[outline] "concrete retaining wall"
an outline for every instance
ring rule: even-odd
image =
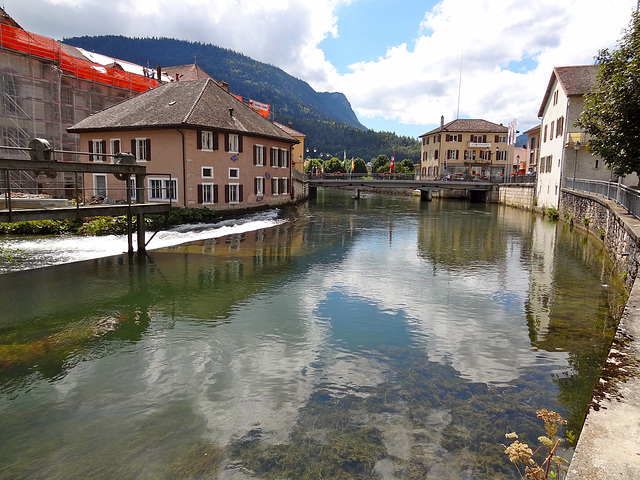
[[[534,207],[535,190],[535,184],[527,184],[525,185],[500,185],[498,188],[498,203],[518,208],[531,209]]]

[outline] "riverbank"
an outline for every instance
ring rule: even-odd
[[[597,234],[605,245],[609,254],[625,277],[630,293],[625,309],[595,391],[568,473],[567,480],[603,480],[607,479],[632,480],[640,478],[640,286],[636,281],[638,252],[640,243],[640,221],[614,202],[596,196],[564,190],[560,210],[562,219]]]

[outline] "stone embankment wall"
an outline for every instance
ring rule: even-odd
[[[586,229],[600,238],[617,269],[624,277],[626,289],[630,292],[638,273],[640,254],[640,221],[614,202],[597,196],[564,189],[561,193],[559,213],[562,220],[572,223],[576,227]]]
[[[500,185],[498,188],[498,203],[518,208],[531,209],[534,207],[535,190],[535,184],[525,184],[523,185]]]

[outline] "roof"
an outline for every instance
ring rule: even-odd
[[[576,96],[583,96],[592,91],[597,82],[598,65],[580,65],[574,66],[555,67],[550,78],[545,94],[538,113],[538,117],[543,117],[544,109],[552,92],[554,81],[557,77],[558,82],[563,89],[567,97]]]
[[[216,80],[196,64],[191,64],[189,65],[173,66],[167,67],[163,67],[163,71],[165,72],[174,79],[181,81],[187,81],[210,78],[211,80]],[[176,79],[176,74],[178,74],[180,78]]]
[[[456,119],[419,136],[422,137],[438,133],[446,132],[461,133],[508,133],[508,128],[502,125],[480,119]]]
[[[80,133],[100,131],[129,130],[138,130],[185,127],[205,128],[269,138],[291,143],[298,143],[298,141],[244,104],[211,79],[170,82],[96,113],[67,129],[70,133]]]
[[[273,122],[274,125],[281,129],[288,134],[294,137],[299,138],[297,137],[302,137],[306,138],[306,135],[291,128],[291,126],[286,126],[281,124],[277,122]]]
[[[22,30],[23,28],[7,13],[6,12],[3,7],[0,7],[0,24],[8,25]]]
[[[523,132],[523,134],[530,135],[536,133],[540,133],[542,125],[540,124],[538,124]]]

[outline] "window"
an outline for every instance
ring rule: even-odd
[[[272,177],[271,182],[272,192],[270,193],[274,196],[278,195],[278,178]]]
[[[548,126],[546,125],[545,124],[544,129],[543,142],[546,142],[547,140]]]
[[[434,137],[434,143],[440,143],[441,139],[441,135],[439,134]]]
[[[205,166],[201,167],[201,177],[204,178],[208,178],[210,179],[214,178],[214,172],[213,167],[209,166]]]
[[[562,136],[563,135],[564,117],[561,117],[557,119],[556,126],[556,137]]]
[[[464,153],[464,159],[467,160],[475,160],[476,158],[476,151],[474,150],[465,150]]]
[[[113,154],[117,154],[121,152],[121,148],[120,146],[121,144],[120,139],[110,139],[110,153]]]
[[[242,186],[236,183],[232,183],[225,186],[225,195],[227,203],[240,203],[242,200]]]
[[[94,194],[95,198],[100,196],[105,197],[107,196],[107,174],[93,174]]]
[[[275,167],[279,166],[278,165],[278,149],[273,147],[272,147],[270,151],[270,166]]]
[[[451,149],[447,150],[447,159],[452,160],[457,160],[458,158],[459,151],[455,149]]]
[[[216,184],[210,183],[205,183],[197,185],[198,203],[203,204],[213,204],[218,202],[218,189]]]
[[[552,140],[554,137],[554,126],[555,122],[553,120],[550,125],[549,136],[549,140]]]
[[[496,160],[499,161],[506,161],[507,159],[507,151],[497,151],[496,154]]]
[[[283,168],[288,168],[288,155],[289,153],[287,149],[281,149],[280,152],[279,166]]]
[[[471,142],[474,143],[486,143],[486,135],[471,135]]]
[[[284,195],[288,194],[288,178],[284,177],[286,178],[281,178],[280,185],[280,193]]]
[[[257,166],[264,166],[264,162],[265,152],[266,148],[264,146],[260,145],[254,145],[253,154],[253,164]]]
[[[505,135],[496,135],[495,138],[495,142],[498,143],[507,143],[507,136]]]
[[[198,148],[202,150],[209,151],[214,151],[214,135],[212,131],[200,131],[200,141],[201,143]]]
[[[242,137],[237,134],[225,134],[225,151],[232,153],[242,153]]]
[[[202,197],[200,202],[198,203],[205,204],[210,204],[214,203],[213,189],[214,185],[211,183],[203,183],[202,186]]]
[[[479,154],[479,158],[482,160],[489,160],[490,158],[490,151],[486,149],[482,150],[480,150]]]
[[[137,161],[151,161],[151,146],[150,139],[146,138],[137,138],[131,140],[131,147]]]
[[[177,200],[177,179],[169,179],[149,178],[148,182],[149,194],[149,200]]]
[[[229,177],[227,178],[234,179],[238,179],[239,177],[239,169],[237,168],[229,168]]]
[[[256,196],[260,196],[264,195],[264,178],[262,177],[256,177],[254,180],[254,188]]]
[[[100,154],[106,154],[106,141],[100,139],[96,139],[89,141],[89,152],[95,154],[90,156],[90,161],[97,162],[103,162],[105,157]]]
[[[446,137],[446,141],[449,142],[461,142],[461,135],[455,134],[447,134]]]
[[[559,92],[557,89],[554,93],[553,100],[553,105],[556,105],[558,102]]]

